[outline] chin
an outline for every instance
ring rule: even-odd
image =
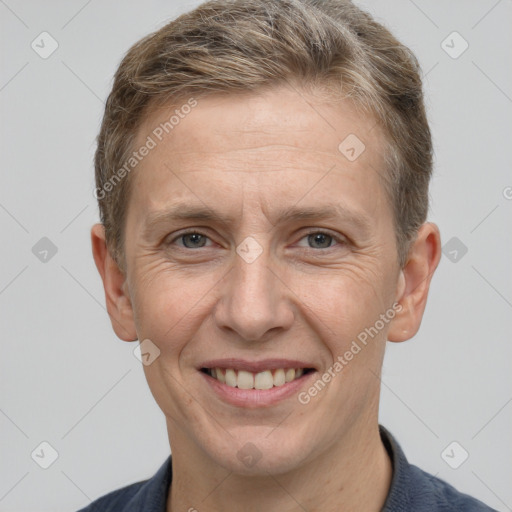
[[[267,428],[257,428],[251,427],[249,432],[238,432],[236,436],[227,439],[227,444],[212,452],[211,445],[204,448],[209,452],[213,461],[227,470],[234,473],[247,476],[265,476],[283,474],[293,470],[302,464],[306,455],[304,451],[305,442],[295,439],[293,433],[285,431],[278,435]]]

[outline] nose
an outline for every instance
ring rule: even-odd
[[[291,299],[293,295],[276,265],[272,265],[272,259],[267,248],[253,261],[244,258],[237,253],[234,257],[233,267],[221,284],[222,292],[215,308],[214,316],[216,324],[220,329],[233,331],[237,333],[240,339],[253,342],[266,340],[271,331],[275,333],[289,329],[294,322],[294,313]]]

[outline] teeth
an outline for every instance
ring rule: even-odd
[[[251,389],[254,387],[255,379],[252,373],[245,371],[240,370],[238,373],[237,383],[237,387],[241,389]],[[259,373],[258,375],[255,377],[258,377]]]
[[[304,375],[304,368],[292,369],[284,369],[266,370],[258,373],[254,373],[243,370],[226,369],[218,368],[211,368],[208,372],[210,376],[223,383],[231,387],[237,387],[240,389],[250,389],[265,390],[280,386],[292,381]]]
[[[237,376],[234,370],[232,369],[227,369],[225,375],[226,384],[231,387],[236,387],[237,385]]]
[[[268,370],[256,374],[254,381],[254,385],[255,389],[261,389],[259,390],[267,389],[271,389],[274,385],[272,373]]]
[[[280,386],[284,384],[285,382],[285,371],[282,369],[276,369],[274,373],[273,382],[275,386]]]
[[[286,372],[285,376],[285,380],[286,382],[290,382],[294,380],[295,376],[295,369],[287,369]]]
[[[222,369],[218,368],[216,370],[216,378],[222,383],[226,383],[226,379],[225,374]],[[213,368],[212,371],[214,370]],[[213,374],[212,376],[214,376]]]

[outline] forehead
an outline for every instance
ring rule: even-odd
[[[189,97],[156,109],[146,116],[138,131],[135,148],[143,147],[150,139],[152,148],[139,164],[134,177],[138,198],[155,207],[173,199],[169,183],[173,183],[174,198],[182,199],[187,195],[186,184],[180,177],[187,175],[186,182],[193,185],[198,193],[214,195],[213,187],[222,184],[224,191],[236,192],[249,187],[256,188],[271,202],[278,193],[284,201],[286,194],[292,200],[304,191],[304,187],[328,175],[323,187],[318,186],[316,192],[333,193],[332,184],[356,188],[375,192],[382,186],[381,177],[385,177],[383,162],[384,139],[373,117],[361,114],[347,101],[332,102],[306,91],[286,86],[263,91],[240,94],[217,94],[195,98]]]
[[[233,135],[237,136],[240,147],[250,148],[256,140],[266,145],[274,143],[280,138],[288,144],[296,142],[298,148],[332,151],[350,134],[373,146],[381,143],[381,132],[374,117],[359,110],[347,99],[335,101],[324,93],[315,93],[314,89],[305,90],[294,86],[279,86],[269,89],[239,93],[218,93],[195,98],[191,95],[169,104],[151,107],[144,118],[138,131],[136,145],[142,144],[149,134],[159,146],[174,145],[174,150],[213,150],[220,151],[231,148]],[[300,136],[305,133],[315,135],[307,140]],[[181,127],[186,126],[187,133],[183,134]]]

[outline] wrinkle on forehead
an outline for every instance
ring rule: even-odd
[[[359,197],[369,212],[375,212],[381,202],[380,180],[376,180],[376,169],[382,168],[382,140],[371,119],[358,115],[348,103],[311,105],[295,92],[283,88],[260,95],[209,96],[198,101],[198,105],[140,162],[134,177],[138,182],[138,194],[147,206],[139,208],[140,212],[147,211],[149,207],[162,208],[168,203],[186,197],[198,199],[206,205],[219,205],[238,210],[239,215],[258,212],[271,218],[273,203],[308,205],[303,198],[320,202],[333,199],[333,191],[351,200]],[[357,133],[364,142],[367,148],[357,160],[351,162],[337,149],[340,143],[349,133]],[[142,142],[150,129],[174,112],[175,106],[166,111],[158,111],[159,117],[148,117],[139,133]]]
[[[285,134],[292,142],[294,133],[300,138],[293,144],[297,147],[304,145],[304,140],[300,136],[307,132],[311,133],[311,143],[306,145],[310,149],[319,149],[318,142],[329,148],[336,148],[340,141],[350,132],[360,135],[380,136],[380,130],[375,130],[376,123],[374,118],[357,110],[349,100],[320,99],[303,91],[299,92],[286,87],[278,87],[268,90],[229,94],[214,94],[198,99],[198,105],[171,131],[167,134],[159,145],[172,144],[174,151],[189,151],[183,148],[192,146],[203,151],[220,151],[226,140],[231,145],[230,135],[238,134],[237,145],[248,149],[256,145],[263,146],[275,144],[277,136]],[[137,143],[143,143],[147,137],[160,122],[165,122],[180,104],[169,104],[168,110],[162,107],[146,116],[138,132]],[[180,128],[185,125],[190,126],[185,136]],[[271,109],[266,108],[270,102],[275,102],[275,107]],[[199,108],[202,113],[199,120],[195,114]]]

